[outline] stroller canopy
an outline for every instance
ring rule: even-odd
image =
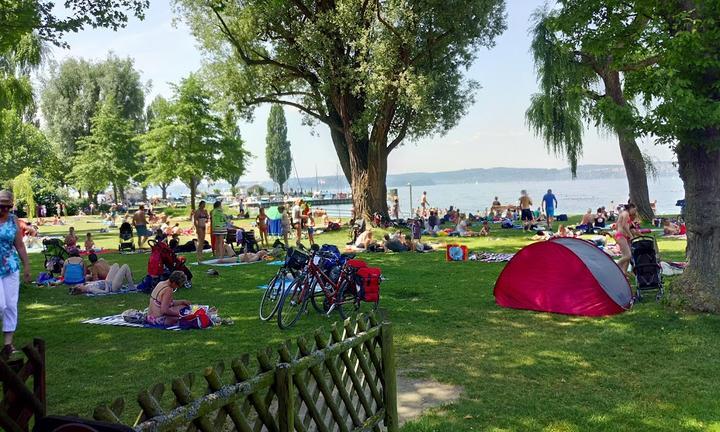
[[[612,259],[592,243],[583,240],[571,238],[559,238],[532,244],[518,252],[502,271],[495,285],[494,293],[497,304],[504,307],[575,315],[594,316],[601,316],[621,313],[630,307],[632,295],[630,287],[622,272]]]

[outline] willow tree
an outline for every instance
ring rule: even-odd
[[[570,164],[572,175],[576,175],[578,157],[582,155],[584,125],[589,122],[609,130],[617,136],[628,183],[630,198],[644,219],[649,220],[654,217],[649,198],[646,161],[637,144],[636,109],[626,95],[621,75],[655,60],[648,52],[631,53],[637,58],[634,62],[621,65],[614,61],[614,53],[619,50],[628,50],[626,41],[634,35],[641,34],[649,21],[643,17],[632,17],[629,8],[607,2],[589,0],[562,2],[563,7],[551,12],[542,8],[533,15],[532,40],[531,48],[538,77],[540,92],[532,96],[526,119],[536,134],[542,137],[549,151],[565,156]],[[579,30],[596,14],[617,22],[615,33],[583,32]]]
[[[32,172],[29,168],[25,168],[22,173],[21,173],[12,180],[12,186],[13,194],[16,199],[24,203],[27,207],[27,216],[30,220],[35,218],[36,214],[35,213],[36,207],[33,188],[33,176]]]
[[[435,0],[415,1],[393,0],[346,0],[342,1],[308,0],[276,1],[261,0],[223,1],[176,0],[180,11],[204,49],[216,88],[243,109],[265,103],[276,103],[295,108],[305,114],[307,121],[324,123],[329,129],[333,145],[344,173],[352,188],[355,211],[366,217],[375,212],[387,214],[386,181],[388,155],[406,140],[445,132],[454,126],[472,102],[476,83],[462,76],[481,47],[490,47],[505,27],[504,0]]]
[[[699,0],[560,0],[561,10],[568,19],[562,32],[595,41],[583,48],[595,55],[605,52],[609,41],[623,40],[613,45],[612,64],[624,72],[625,88],[632,97],[644,97],[645,111],[636,124],[638,131],[655,137],[658,143],[670,146],[676,152],[680,176],[685,188],[688,265],[681,279],[672,285],[672,293],[693,309],[720,313],[720,116],[718,112],[720,98],[720,2]]]

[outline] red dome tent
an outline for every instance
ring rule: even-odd
[[[520,250],[507,265],[501,273],[494,288],[496,303],[503,307],[560,313],[574,315],[597,316],[609,315],[621,313],[630,307],[632,294],[627,280],[620,269],[611,258],[593,244],[587,241],[571,238],[557,238],[549,241],[534,243]]]

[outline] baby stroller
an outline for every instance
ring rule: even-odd
[[[238,229],[235,234],[235,238],[234,239],[237,244],[239,251],[235,251],[241,253],[245,253],[249,252],[256,253],[259,251],[259,246],[255,237],[254,229],[245,230],[243,229]]]
[[[150,292],[159,282],[167,279],[172,272],[178,270],[184,272],[187,278],[186,289],[191,287],[192,274],[185,264],[185,257],[178,257],[168,244],[162,241],[149,240],[148,243],[151,248],[151,253],[148,262],[147,270],[148,274],[138,286],[139,291]]]
[[[65,260],[70,256],[69,252],[65,249],[61,240],[56,238],[43,239],[43,254],[45,259],[44,264],[45,269],[51,274],[57,273],[57,274],[61,273]]]
[[[119,252],[127,251],[134,252],[135,250],[133,231],[133,228],[129,222],[123,222],[119,229],[119,239],[120,239],[118,248]]]
[[[657,301],[663,296],[664,292],[662,277],[662,269],[659,263],[659,256],[655,239],[652,237],[643,236],[633,239],[631,246],[632,262],[633,272],[636,277],[636,300],[641,302],[644,291],[657,290],[656,297]]]

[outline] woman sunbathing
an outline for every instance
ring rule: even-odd
[[[266,257],[270,255],[268,251],[265,250],[261,250],[256,253],[249,252],[240,254],[236,256],[218,259],[215,263],[222,264],[245,263],[257,262],[262,260]]]
[[[175,271],[170,274],[170,278],[157,284],[150,296],[147,319],[148,324],[160,326],[171,326],[177,324],[180,317],[182,316],[180,312],[183,308],[192,305],[188,300],[174,300],[173,294],[179,287],[184,286],[187,281],[186,275],[181,271]]]
[[[81,294],[85,293],[102,294],[119,291],[124,286],[132,290],[135,286],[132,277],[132,272],[127,264],[119,266],[116,262],[110,268],[105,279],[98,280],[75,286],[70,288],[70,294]]]

